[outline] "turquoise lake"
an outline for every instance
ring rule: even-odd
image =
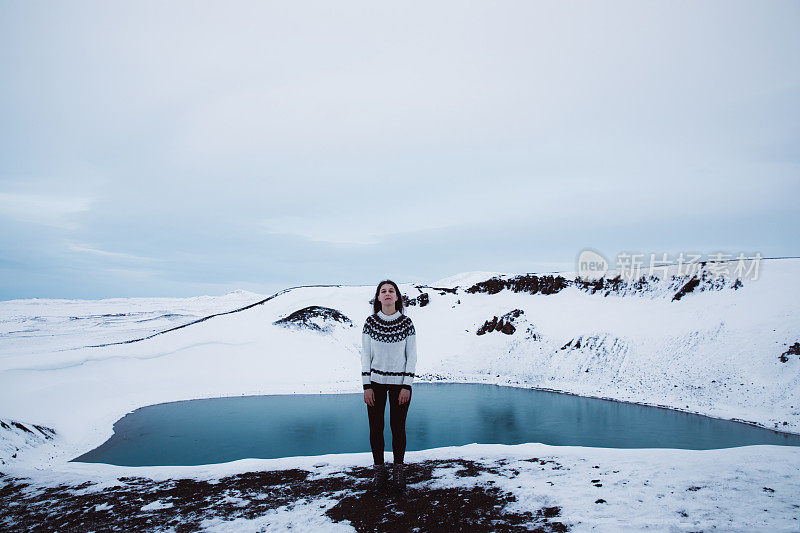
[[[515,444],[533,442],[558,445],[623,448],[655,448],[710,449],[760,444],[800,446],[800,435],[786,434],[741,423],[716,419],[666,409],[536,390],[481,384],[444,383],[440,384],[416,383],[414,388],[406,425],[407,451],[475,443],[496,443]],[[179,401],[143,407],[128,414],[115,423],[113,437],[95,449],[72,460],[127,466],[192,465],[219,463],[246,458],[270,458],[370,451],[366,406],[361,393],[349,394],[312,394],[230,397]],[[386,460],[391,462],[391,436],[388,404],[385,419]]]

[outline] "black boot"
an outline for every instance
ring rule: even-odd
[[[393,466],[393,483],[396,490],[400,493],[404,493],[406,488],[405,474],[404,469],[404,463],[395,463]]]
[[[371,488],[372,491],[382,494],[385,494],[387,491],[388,479],[387,464],[380,464],[378,465],[374,465],[374,476]]]

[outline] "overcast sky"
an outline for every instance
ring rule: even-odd
[[[584,247],[599,250],[611,261],[621,251],[800,255],[800,7],[799,1],[408,2],[62,2],[0,1],[0,299],[212,295],[242,289],[265,293],[300,284],[373,284],[388,276],[398,282],[428,282],[463,271],[542,272],[574,269],[577,255]]]

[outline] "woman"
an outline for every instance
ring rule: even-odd
[[[385,407],[388,395],[390,407],[390,425],[392,433],[393,464],[392,475],[395,486],[402,493],[405,489],[404,465],[403,461],[406,446],[405,423],[410,401],[417,356],[415,328],[410,318],[402,313],[403,307],[399,288],[392,280],[383,280],[378,285],[373,303],[373,314],[366,318],[362,334],[362,380],[370,430],[370,443],[374,461],[374,475],[373,488],[379,492],[386,492],[388,474],[387,467],[384,463],[384,440],[383,436]]]

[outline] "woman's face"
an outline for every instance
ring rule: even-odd
[[[382,304],[387,307],[394,309],[394,305],[398,298],[395,290],[393,285],[389,284],[383,284],[380,289],[379,295],[379,299]]]

